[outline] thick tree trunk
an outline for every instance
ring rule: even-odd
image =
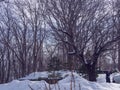
[[[118,42],[118,69],[120,72],[120,42]]]
[[[68,58],[68,69],[71,70],[73,69],[73,56],[69,55],[68,54],[67,60]]]
[[[94,69],[92,71],[91,69],[88,73],[89,81],[96,81],[96,73]]]
[[[96,72],[95,65],[91,64],[93,65],[89,64],[84,65],[86,66],[88,77],[89,81],[96,81]]]

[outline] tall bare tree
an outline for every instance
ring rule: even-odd
[[[112,2],[113,7],[113,11],[114,25],[116,30],[117,30],[119,36],[120,34],[120,5],[119,7],[120,1],[118,0],[116,0]],[[120,72],[120,42],[118,42],[118,68]]]
[[[0,20],[1,18],[0,25],[0,43],[1,49],[0,53],[1,58],[0,62],[0,79],[1,83],[6,82],[14,78],[17,78],[22,77],[31,72],[39,71],[44,69],[43,60],[43,47],[44,41],[46,37],[46,30],[45,28],[46,26],[44,18],[44,6],[42,2],[37,0],[34,0],[32,3],[31,0],[27,0],[23,1],[15,0],[16,1],[5,3],[4,2],[0,10],[4,12],[2,13],[0,13]]]
[[[68,51],[68,55],[74,55],[78,57],[81,62],[85,67],[89,77],[90,82],[91,81],[96,81],[96,67],[98,60],[99,56],[103,53],[111,48],[110,46],[120,38],[119,36],[117,37],[112,38],[111,34],[116,31],[111,27],[113,26],[111,22],[113,21],[109,18],[111,18],[108,12],[105,7],[105,2],[100,0],[95,0],[97,1],[91,0],[70,0],[66,1],[62,0],[47,0],[47,7],[46,5],[48,12],[48,23],[52,29],[58,37],[60,41],[64,42],[64,43],[67,47]],[[74,62],[74,61],[68,58],[69,62],[70,62],[70,66],[72,66],[72,62]]]

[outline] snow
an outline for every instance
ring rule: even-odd
[[[48,78],[50,74],[51,74],[55,72],[57,75],[57,73],[62,77],[64,78],[66,76],[72,73],[69,71],[62,70],[58,71],[55,71],[47,72],[49,71],[40,72],[36,72],[32,73],[25,77],[19,79],[22,80],[34,79],[43,78]]]
[[[110,79],[112,83],[113,82],[113,78],[115,82],[116,83],[120,84],[120,73],[113,73],[110,75]],[[97,82],[101,83],[105,83],[106,82],[105,77],[106,79],[106,74],[99,74],[97,80]]]
[[[37,79],[41,77],[42,78],[47,78],[48,76],[48,72],[46,71],[42,72],[36,72],[32,73],[25,77],[19,79],[25,79],[23,80],[27,79],[25,80],[30,79]]]
[[[35,81],[23,80],[25,81],[13,80],[12,82],[4,84],[0,84],[0,90],[120,90],[120,84],[110,83],[106,83],[105,80],[105,74],[100,74],[98,78],[96,79],[99,81],[95,82],[91,82],[83,78],[76,73],[74,72],[72,73],[68,71],[59,71],[59,73],[63,74],[64,78],[65,79],[60,80],[57,84],[51,84],[51,85],[47,83],[44,81]],[[48,76],[48,72],[41,72],[37,73],[34,73],[36,79],[37,77],[38,79],[39,75],[41,75],[46,77]],[[24,78],[28,79],[26,78],[32,78],[33,80],[34,76],[33,78],[33,73]],[[114,75],[110,75],[112,76],[116,75],[115,73]]]
[[[120,84],[120,73],[116,73],[112,74],[112,77],[115,82]]]
[[[48,88],[48,84],[44,81],[30,81],[28,80],[22,81],[15,80],[11,82],[6,84],[1,84],[0,86],[0,90],[31,90],[30,87],[34,88],[34,90],[38,90],[38,88],[41,88],[41,90],[44,90],[44,86],[45,84]]]
[[[98,74],[97,81],[97,82],[101,83],[105,83],[106,81],[105,77],[107,76],[104,74]]]
[[[112,73],[110,76],[110,81],[113,82],[113,77],[114,79],[116,82],[116,83],[120,83],[120,73]],[[97,82],[101,83],[105,83],[106,81],[105,77],[106,79],[106,74],[99,74],[97,78]]]

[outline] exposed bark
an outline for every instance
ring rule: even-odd
[[[95,65],[87,64],[85,66],[87,70],[89,81],[96,81],[96,74],[97,76],[96,71]]]

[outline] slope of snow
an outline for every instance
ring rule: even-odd
[[[28,75],[25,77],[19,79],[21,79],[25,80],[32,79],[44,78],[48,78],[48,76],[54,72],[57,74],[57,73],[62,77],[64,78],[65,76],[70,74],[72,72],[68,71],[61,70],[59,71],[55,71],[47,72],[49,71],[39,72],[35,72]]]
[[[79,76],[78,74],[74,73],[70,73],[66,72],[69,74],[62,80],[61,80],[56,84],[49,85],[49,84],[44,81],[28,81],[30,80],[21,81],[15,80],[9,83],[4,84],[0,84],[0,90],[120,90],[120,84],[111,83],[99,82],[101,83],[97,82],[91,82]],[[104,75],[100,75],[99,79],[99,81],[101,76],[101,79],[104,79],[103,76],[104,78]]]
[[[39,77],[46,78],[48,77],[48,72],[46,71],[42,72],[36,72],[32,73],[25,77],[19,79],[27,79],[25,80],[30,79],[38,79]]]
[[[0,86],[0,90],[31,90],[30,87],[34,88],[34,90],[39,90],[40,87],[42,89],[40,90],[45,90],[44,87],[45,84],[48,88],[48,84],[44,81],[30,81],[28,80],[22,81],[15,80],[11,82],[6,84],[1,84]]]

